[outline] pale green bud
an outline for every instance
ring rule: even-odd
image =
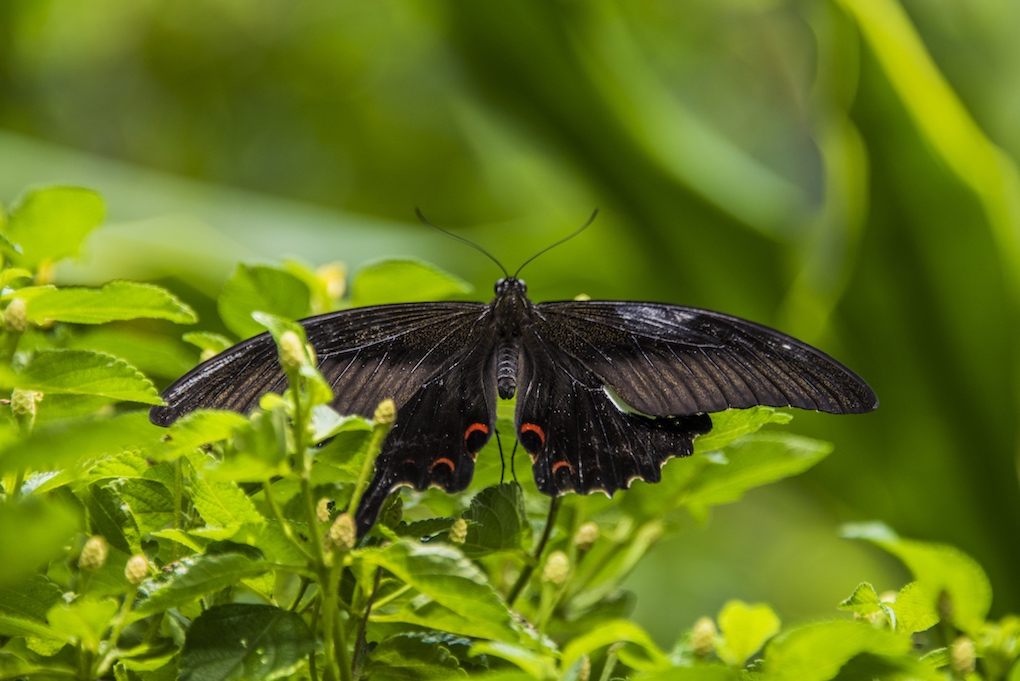
[[[108,544],[104,537],[97,535],[89,538],[86,542],[79,558],[79,567],[83,570],[89,572],[97,571],[105,565],[108,554]]]

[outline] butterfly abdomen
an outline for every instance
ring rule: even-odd
[[[516,388],[516,378],[520,351],[519,344],[514,337],[501,342],[497,352],[497,386],[499,397],[503,399],[510,399],[514,395]]]

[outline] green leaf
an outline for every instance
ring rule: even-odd
[[[711,414],[712,431],[695,439],[696,451],[705,452],[724,448],[740,437],[755,432],[769,423],[786,424],[792,420],[793,416],[787,411],[780,410],[770,407],[757,406],[749,409],[732,409]]]
[[[304,381],[303,389],[309,392],[313,405],[326,405],[334,399],[332,388],[314,364],[315,358],[309,355],[298,369],[298,374]],[[279,349],[283,334],[289,331],[297,335],[303,345],[307,345],[307,339],[304,327],[297,323],[265,312],[257,311],[252,313],[253,320],[268,329]]]
[[[159,445],[152,448],[151,455],[154,460],[171,461],[187,455],[199,447],[230,438],[235,429],[248,425],[248,418],[233,411],[199,410],[186,415],[176,421],[167,430],[159,429],[164,434]]]
[[[35,352],[29,365],[20,372],[15,372],[6,366],[0,366],[0,386],[40,391],[46,394],[50,393],[89,396],[99,396],[115,400],[157,404],[161,401],[153,384],[135,368],[122,359],[103,353],[87,350],[44,349]]]
[[[212,607],[195,619],[188,631],[182,651],[179,677],[180,681],[225,681],[232,680],[255,681],[277,679],[291,676],[305,661],[314,647],[314,639],[308,627],[299,615],[273,606],[237,603]]]
[[[225,528],[237,528],[246,523],[257,524],[264,522],[264,517],[259,513],[251,499],[233,482],[207,480],[205,475],[199,474],[192,477],[192,504],[209,526]]]
[[[100,324],[112,321],[146,318],[153,319],[163,319],[182,324],[189,324],[197,322],[197,316],[191,308],[165,289],[154,285],[127,281],[113,281],[97,289],[72,287],[60,288],[50,285],[23,288],[11,294],[10,298],[20,298],[25,302],[28,321],[39,323],[51,321],[85,324]]]
[[[542,655],[527,647],[498,641],[479,641],[472,646],[471,654],[475,656],[486,655],[501,659],[513,664],[525,672],[528,679],[549,679],[557,677],[557,666],[555,657],[551,655]]]
[[[119,479],[110,483],[111,490],[115,492],[132,517],[141,536],[166,528],[172,522],[174,508],[173,497],[169,489],[163,484],[152,480],[138,479]]]
[[[78,519],[72,511],[57,503],[41,503],[38,499],[28,498],[18,502],[8,502],[0,505],[0,537],[5,538],[0,543],[0,587],[20,582],[49,561],[65,553],[65,548],[78,528]]]
[[[631,655],[630,660],[641,665],[636,668],[640,671],[652,671],[669,667],[668,657],[654,642],[647,632],[638,625],[626,620],[611,620],[601,623],[590,630],[572,639],[562,652],[562,667],[569,667],[585,655],[591,656],[596,650],[618,643],[625,642],[638,648],[642,651],[644,659]]]
[[[690,667],[677,667],[648,674],[643,674],[635,678],[641,681],[734,681],[738,679],[746,681],[752,681],[758,678],[749,674],[736,676],[733,669],[720,664],[698,664]]]
[[[36,428],[29,437],[16,440],[0,448],[0,474],[22,470],[43,471],[69,467],[78,462],[131,450],[151,447],[164,431],[151,424],[145,412],[135,411],[100,420],[64,422]]]
[[[173,338],[159,334],[146,332],[133,326],[109,325],[101,325],[79,330],[79,332],[67,337],[64,347],[75,349],[95,350],[122,358],[150,377],[156,376],[169,379],[176,379],[194,367],[194,355],[189,349]]]
[[[684,495],[682,500],[695,517],[702,516],[708,507],[736,501],[748,490],[800,473],[814,466],[832,451],[832,446],[827,443],[782,432],[759,432],[745,436],[730,445],[725,452],[725,460],[720,460],[702,468]]]
[[[530,528],[527,519],[523,495],[520,485],[514,482],[485,488],[472,499],[469,509],[462,516],[468,523],[467,537],[463,547],[466,554],[474,556],[496,551],[519,549]]]
[[[882,606],[877,593],[874,588],[870,583],[865,582],[858,585],[853,594],[838,605],[839,610],[849,611],[861,616],[868,616],[882,611]]]
[[[112,619],[119,609],[118,602],[111,598],[96,599],[86,595],[70,603],[61,603],[53,607],[49,612],[47,618],[51,626],[71,641],[77,641],[90,650],[97,650],[104,633],[110,627]]]
[[[362,550],[358,555],[364,563],[381,567],[420,592],[424,596],[396,613],[373,612],[373,619],[384,621],[399,621],[412,623],[467,636],[511,642],[517,642],[519,637],[512,625],[513,618],[506,605],[493,589],[484,574],[462,554],[448,546],[415,544],[407,541],[398,541],[384,548]]]
[[[7,288],[12,282],[20,279],[31,278],[34,276],[32,272],[26,269],[20,268],[5,268],[0,271],[0,290]],[[2,219],[0,219],[0,224],[2,224]],[[4,239],[1,235],[0,239]],[[0,212],[1,217],[3,212]]]
[[[910,638],[885,629],[879,629],[863,621],[845,621],[834,620],[799,627],[786,631],[772,639],[766,647],[763,667],[770,681],[827,681],[835,677],[841,667],[857,655],[864,653],[881,656],[902,656],[909,652],[912,646]]]
[[[936,624],[939,620],[939,615],[937,609],[938,593],[932,593],[930,588],[919,582],[911,582],[900,590],[892,607],[895,617],[895,630],[905,633],[914,633],[927,630]]]
[[[761,649],[764,644],[780,630],[780,620],[770,607],[763,604],[751,605],[735,600],[724,605],[717,618],[721,636],[716,645],[716,651],[720,659],[727,664],[734,667],[743,667],[748,658]]]
[[[425,637],[415,634],[401,634],[386,638],[369,653],[366,669],[373,681],[427,681],[433,679],[466,678],[468,673],[460,667],[458,659],[450,652],[449,648],[433,637]],[[467,646],[470,641],[462,639]]]
[[[195,346],[204,351],[211,351],[215,353],[220,353],[235,344],[232,340],[221,334],[211,332],[203,331],[201,332],[190,332],[183,335],[182,340]]]
[[[843,533],[845,537],[866,540],[882,548],[900,559],[910,570],[926,594],[929,602],[951,622],[972,636],[977,635],[989,610],[992,596],[991,587],[987,576],[978,563],[955,547],[899,538],[896,533],[882,523],[862,523],[845,526]]]
[[[47,625],[47,615],[51,608],[62,601],[62,589],[54,582],[37,573],[31,577],[7,586],[0,586],[0,636],[18,636],[60,641],[61,646],[67,639]]]
[[[473,289],[467,282],[428,263],[411,259],[386,259],[365,265],[354,274],[351,290],[351,304],[356,307],[389,303],[434,301],[452,296],[470,293]]]
[[[144,581],[139,591],[146,597],[137,604],[129,619],[133,621],[176,607],[186,605],[203,596],[235,585],[240,581],[266,572],[270,568],[262,561],[256,561],[238,553],[224,553],[215,555],[188,557],[177,562],[169,578],[164,575]]]
[[[44,261],[54,261],[77,255],[84,239],[103,219],[104,211],[102,202],[98,194],[91,190],[75,187],[52,187],[28,192],[19,199],[3,229],[4,235],[18,247],[19,253],[11,254],[10,260],[24,268],[35,269]]]
[[[240,264],[225,284],[217,303],[220,316],[225,325],[239,337],[244,338],[262,333],[264,329],[250,317],[252,312],[260,311],[289,319],[299,319],[310,315],[309,292],[307,286],[299,279],[285,270],[267,266],[251,266]]]

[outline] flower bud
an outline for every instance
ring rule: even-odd
[[[19,389],[17,388],[12,391],[11,398],[11,405],[12,413],[22,432],[28,432],[32,430],[35,421],[37,410],[37,403],[43,399],[43,393],[38,391]]]
[[[96,535],[89,538],[86,542],[79,557],[79,567],[83,570],[89,572],[97,571],[105,565],[108,554],[108,544],[104,537]]]
[[[591,674],[591,662],[588,655],[584,654],[581,658],[577,676],[577,681],[589,681]]]
[[[975,668],[976,651],[974,641],[966,636],[959,636],[950,646],[950,665],[953,671],[962,676],[965,676],[974,672]]]
[[[377,424],[391,424],[395,421],[396,415],[396,408],[394,400],[388,398],[379,403],[373,415],[373,421]]]
[[[4,328],[7,332],[22,333],[27,329],[27,313],[25,301],[20,298],[13,298],[4,311],[3,319],[4,323]]]
[[[142,582],[149,575],[149,564],[147,558],[141,554],[135,554],[130,557],[125,567],[125,576],[131,584],[136,585]]]
[[[353,549],[356,544],[357,531],[353,517],[347,512],[338,515],[329,529],[328,536],[330,542],[334,549],[343,552],[347,552]]]
[[[323,523],[329,522],[331,515],[331,500],[323,496],[317,503],[316,510],[316,515],[319,521]]]
[[[301,367],[307,360],[304,345],[299,337],[295,332],[289,330],[280,335],[279,344],[280,363],[285,372],[289,372],[294,371]]]
[[[718,634],[717,628],[713,620],[708,617],[701,617],[694,623],[691,634],[691,647],[696,656],[702,658],[706,658],[711,655],[714,649],[714,643]]]
[[[578,529],[574,537],[574,543],[577,548],[582,551],[588,551],[600,537],[600,530],[598,525],[593,522],[586,522]]]
[[[452,525],[449,531],[449,539],[452,543],[459,544],[464,544],[466,540],[468,527],[466,521],[462,518],[458,518]]]
[[[568,556],[562,551],[557,550],[552,552],[546,560],[541,577],[543,582],[558,586],[562,585],[566,580],[569,574],[570,568],[570,564]]]
[[[316,277],[325,285],[325,289],[327,294],[331,300],[340,300],[346,291],[346,267],[343,263],[337,262],[325,264],[316,269]]]

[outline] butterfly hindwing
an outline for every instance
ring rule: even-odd
[[[490,439],[495,429],[496,409],[495,356],[490,342],[482,338],[478,343],[457,353],[444,368],[435,374],[398,408],[396,421],[375,463],[375,474],[357,509],[356,520],[361,535],[373,524],[386,497],[396,487],[409,486],[419,491],[435,486],[452,493],[464,490],[472,479],[476,455]]]
[[[866,383],[847,368],[819,350],[775,330],[739,318],[700,309],[653,303],[594,301],[569,301],[537,304],[535,330],[540,339],[566,353],[620,395],[624,402],[642,413],[659,416],[718,411],[755,406],[790,406],[834,413],[857,413],[873,410],[878,401]]]
[[[553,496],[570,490],[586,493],[600,489],[611,496],[616,490],[628,488],[635,478],[655,482],[661,478],[660,468],[670,457],[691,455],[695,436],[711,430],[711,419],[705,414],[654,418],[621,408],[605,388],[602,380],[556,346],[540,340],[537,336],[525,335],[520,367],[515,424],[519,441],[532,456],[534,477],[539,490]]]

